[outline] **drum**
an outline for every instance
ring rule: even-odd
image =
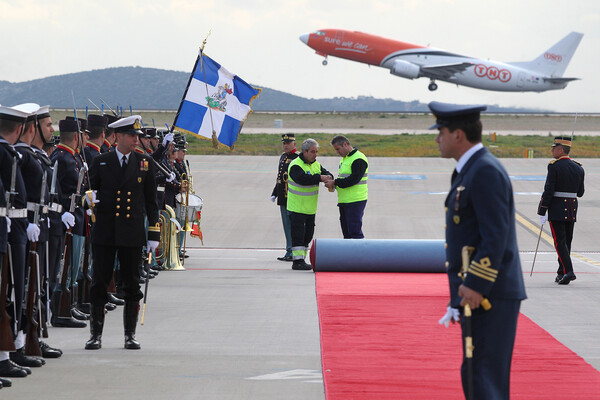
[[[194,222],[197,218],[197,212],[201,211],[203,203],[202,198],[194,194],[189,193],[188,205],[187,210],[188,222]],[[185,218],[185,194],[180,193],[176,195],[176,216],[182,220]]]

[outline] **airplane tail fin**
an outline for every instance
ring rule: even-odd
[[[562,77],[583,36],[583,33],[571,32],[556,44],[532,61],[528,62],[511,63],[511,64],[542,73],[545,75],[553,77]]]

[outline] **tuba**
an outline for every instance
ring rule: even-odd
[[[177,271],[185,270],[179,259],[179,254],[177,246],[177,234],[181,229],[181,228],[175,217],[175,212],[170,206],[166,205],[165,210],[161,210],[159,220],[161,228],[159,245],[157,251],[156,259],[166,270]]]

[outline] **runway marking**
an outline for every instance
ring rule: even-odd
[[[251,268],[245,269],[237,268],[239,269],[233,268],[188,268],[190,267],[186,268],[189,270],[204,271],[270,271],[273,269],[261,269]]]
[[[509,178],[514,181],[544,181],[546,180],[546,176],[544,175],[509,175]]]
[[[294,370],[283,371],[275,373],[246,378],[246,379],[251,380],[290,380],[294,379],[303,380],[308,383],[322,383],[322,375],[321,371],[317,370],[299,369],[292,369]]]
[[[515,213],[515,217],[517,221],[536,236],[538,236],[541,229],[530,222],[523,216],[516,212]],[[571,256],[595,268],[600,268],[600,262],[584,256],[580,254],[575,252],[571,252]],[[554,242],[552,237],[545,232],[542,231],[541,239],[542,239],[549,245],[554,249]]]
[[[370,174],[368,179],[383,180],[426,180],[427,178],[423,175],[417,175],[395,174]]]

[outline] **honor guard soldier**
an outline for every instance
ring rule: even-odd
[[[60,273],[68,273],[68,288],[57,283],[51,300],[52,312],[51,324],[56,327],[74,327],[81,328],[86,326],[85,318],[72,304],[77,302],[71,297],[71,310],[72,318],[64,314],[59,317],[59,304],[67,300],[61,296],[63,290],[70,290],[72,297],[77,295],[77,277],[84,244],[84,211],[78,200],[83,192],[82,184],[85,173],[83,162],[77,151],[80,147],[81,137],[79,133],[81,122],[72,118],[59,121],[60,141],[50,158],[53,164],[57,163],[58,170],[57,174],[60,187],[60,196],[59,201],[63,210],[67,210],[60,216],[64,226],[62,242],[59,248],[64,250],[64,235],[70,227],[72,236],[72,244],[70,254],[63,253],[62,258],[70,257],[65,264],[69,266],[68,271],[60,271]],[[61,265],[61,257],[53,260]],[[71,210],[72,201],[75,207]],[[81,319],[79,322],[73,318]],[[56,270],[61,269],[55,266]]]
[[[105,141],[105,133],[109,119],[106,116],[91,114],[87,118],[88,124],[87,129],[89,138],[84,149],[86,162],[90,165],[95,157],[102,153],[101,148]]]
[[[4,106],[0,106],[0,176],[4,189],[9,191],[6,202],[6,215],[11,221],[4,219],[8,234],[7,241],[9,245],[5,257],[9,257],[9,274],[12,279],[12,287],[14,299],[13,304],[8,311],[12,320],[11,327],[17,330],[12,332],[11,339],[15,339],[14,346],[18,350],[24,346],[24,338],[15,336],[22,330],[22,307],[24,296],[24,284],[25,278],[27,235],[28,222],[27,217],[27,197],[24,180],[19,166],[20,156],[13,146],[20,137],[30,113]],[[0,351],[0,377],[24,377],[32,371],[27,367],[19,365],[10,359],[18,355],[14,352],[10,354],[6,351]],[[9,282],[2,282],[3,285]]]
[[[293,261],[292,270],[309,270],[313,268],[304,261],[308,251],[308,246],[313,238],[315,225],[315,215],[317,210],[319,186],[319,182],[326,182],[333,179],[333,175],[323,167],[316,160],[318,152],[318,143],[313,139],[306,139],[302,144],[302,153],[289,164],[288,175],[288,190],[287,209],[290,214],[292,238],[292,255]]]
[[[279,159],[277,176],[276,180],[276,184],[271,194],[270,200],[277,203],[279,207],[286,241],[286,254],[282,257],[276,257],[281,261],[293,261],[292,254],[291,222],[289,214],[287,210],[288,182],[288,168],[291,161],[298,157],[299,153],[296,149],[295,134],[283,134],[281,137],[283,152]]]
[[[337,187],[338,203],[342,233],[345,239],[361,239],[365,237],[362,231],[362,220],[368,197],[367,181],[368,177],[368,161],[365,155],[357,149],[352,147],[348,139],[342,135],[338,135],[332,139],[331,144],[336,152],[342,157],[339,168],[339,174],[338,178],[325,184],[330,191]]]
[[[113,148],[116,141],[116,135],[114,129],[110,128],[110,124],[116,122],[119,118],[111,114],[107,114],[103,115],[107,118],[107,126],[105,134],[105,138],[101,147],[101,153],[105,153],[109,151]]]
[[[176,170],[174,166],[175,154],[175,148],[174,143],[169,143],[163,159],[161,163],[165,168],[171,174],[169,178],[165,181],[165,187],[164,204],[169,206],[175,210],[176,206],[176,195],[181,192],[181,178]]]
[[[584,170],[579,162],[572,160],[569,156],[571,145],[571,137],[556,137],[552,146],[552,154],[554,158],[547,166],[547,176],[542,197],[539,204],[538,211],[541,225],[549,220],[555,247],[558,257],[558,268],[555,282],[562,285],[567,285],[571,281],[576,279],[573,269],[570,253],[578,206],[578,197],[582,197],[584,193]]]
[[[107,288],[111,279],[116,255],[119,260],[125,302],[124,319],[125,349],[139,349],[140,345],[135,336],[140,301],[143,297],[140,287],[138,266],[141,264],[142,248],[146,244],[148,252],[154,252],[159,243],[160,235],[156,197],[155,168],[149,157],[135,152],[141,133],[141,116],[134,115],[119,120],[108,126],[115,129],[118,144],[115,150],[96,157],[90,169],[90,178],[93,201],[97,201],[94,208],[96,219],[92,232],[92,240],[94,264],[91,292],[92,312],[90,326],[91,336],[84,348],[89,349],[100,349],[105,314],[104,306],[108,299]],[[149,220],[148,240],[146,242],[145,217]]]
[[[464,356],[461,371],[464,394],[469,399],[509,399],[510,368],[519,311],[521,301],[526,298],[516,238],[514,198],[509,177],[502,165],[481,143],[482,131],[480,112],[486,110],[487,106],[471,105],[458,105],[436,102],[430,102],[429,107],[436,118],[436,124],[429,128],[439,130],[436,140],[442,158],[454,158],[458,162],[452,176],[451,186],[445,202],[446,210],[446,265],[450,287],[450,304],[447,314],[439,323],[447,322],[454,317],[454,309],[462,310],[461,321],[463,339],[471,337],[473,346],[463,346]],[[486,310],[487,301],[491,302],[491,309]]]

